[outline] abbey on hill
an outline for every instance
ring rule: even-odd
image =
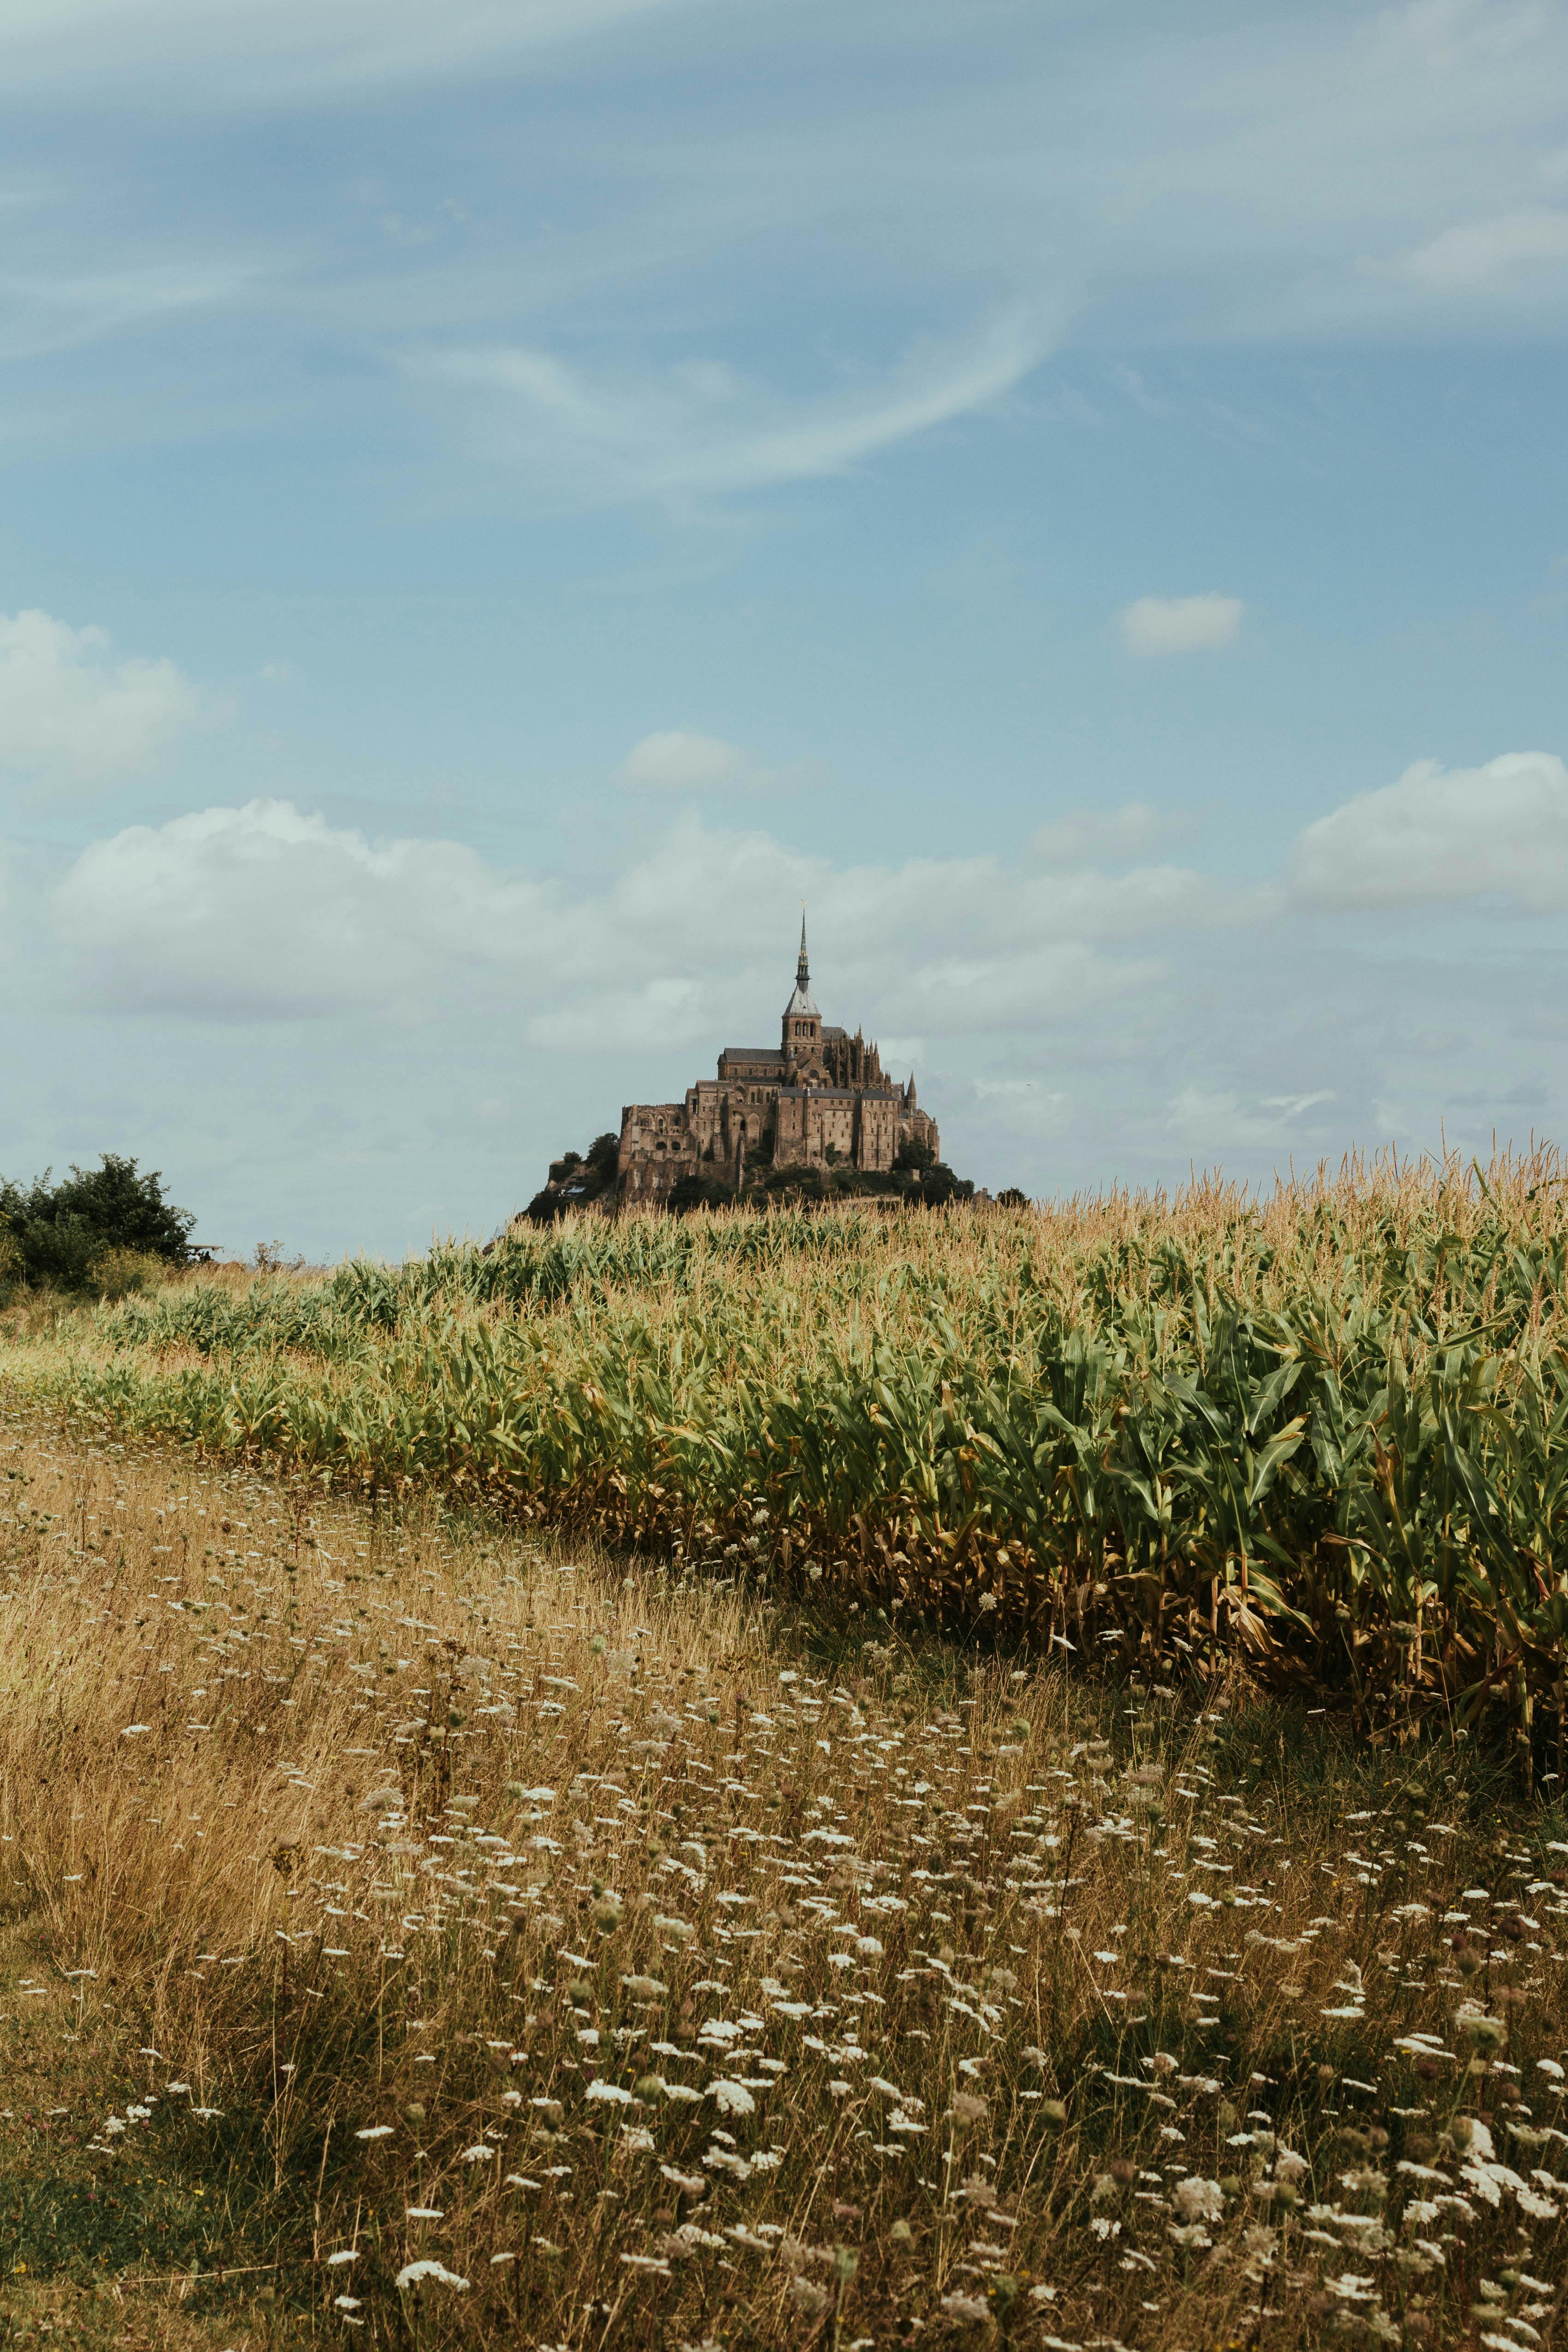
[[[877,1045],[823,1021],[811,993],[804,917],[795,986],[783,1014],[779,1047],[729,1046],[719,1056],[716,1079],[696,1081],[679,1103],[629,1105],[623,1109],[618,1149],[618,1192],[626,1205],[661,1206],[683,1177],[741,1189],[748,1170],[763,1166],[889,1173],[904,1146],[918,1146],[921,1159],[941,1160],[937,1124],[918,1106],[913,1077],[901,1086],[883,1075]]]

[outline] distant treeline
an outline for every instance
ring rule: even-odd
[[[924,1143],[911,1138],[901,1143],[889,1171],[870,1171],[845,1164],[774,1166],[761,1149],[748,1163],[742,1185],[715,1175],[686,1174],[676,1181],[666,1205],[673,1214],[732,1207],[812,1206],[858,1199],[937,1208],[974,1200],[974,1183],[962,1179]],[[551,1164],[548,1183],[534,1195],[524,1213],[534,1224],[547,1224],[572,1211],[613,1206],[618,1178],[618,1138],[607,1132],[597,1137],[585,1156],[571,1150]],[[1012,1189],[1001,1196],[1004,1206],[1026,1206],[1024,1193]]]

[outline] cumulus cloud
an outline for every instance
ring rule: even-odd
[[[638,740],[617,772],[617,780],[626,785],[681,792],[704,791],[744,782],[753,765],[744,751],[730,742],[689,730],[679,729],[652,733]]]
[[[617,770],[616,781],[629,788],[666,793],[693,794],[716,791],[752,792],[790,790],[821,779],[821,772],[811,761],[773,768],[764,766],[742,747],[696,730],[677,729],[654,732],[639,740]]]
[[[192,683],[169,659],[110,658],[109,635],[99,627],[76,628],[37,609],[0,615],[0,772],[68,790],[100,790],[142,773],[201,716],[201,698]]]
[[[441,969],[512,960],[534,934],[545,896],[533,886],[492,874],[468,848],[451,842],[403,840],[380,846],[280,801],[256,801],[239,808],[211,807],[156,827],[135,825],[89,847],[66,876],[56,897],[57,927],[77,955],[79,992],[102,1009],[231,1022],[309,1018],[368,1008],[416,1013]]]
[[[1122,874],[1028,872],[994,856],[909,860],[899,866],[837,866],[761,831],[714,831],[690,815],[639,862],[579,897],[528,876],[494,868],[457,843],[406,838],[380,844],[280,801],[260,801],[128,828],[86,850],[59,886],[57,927],[75,956],[80,998],[104,1010],[171,1013],[202,1020],[269,1021],[377,1009],[404,1016],[527,997],[526,1035],[542,1047],[578,1050],[674,1042],[731,1024],[747,1003],[765,1033],[787,988],[799,900],[809,898],[817,937],[835,941],[835,995],[875,1020],[887,1013],[934,1037],[982,1028],[1041,1028],[1148,987],[1163,969],[1163,939],[1247,920],[1249,901],[1177,867],[1135,867]]]
[[[1193,830],[1189,815],[1159,811],[1146,801],[1135,800],[1111,811],[1077,811],[1042,824],[1029,835],[1029,849],[1048,864],[1068,866],[1098,862],[1126,863],[1138,859],[1161,844]]]
[[[1141,597],[1124,608],[1119,615],[1123,641],[1129,651],[1142,657],[1226,648],[1237,639],[1244,610],[1241,600],[1213,592],[1176,598]]]
[[[1323,908],[1394,908],[1499,898],[1537,916],[1568,908],[1568,770],[1555,754],[1505,754],[1478,768],[1446,770],[1431,760],[1413,764],[1394,783],[1346,803],[1299,835],[1289,862],[1289,881],[1299,902]]]

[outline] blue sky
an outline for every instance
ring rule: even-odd
[[[799,898],[809,899],[818,1000],[913,1069],[961,1171],[1040,1192],[1179,1181],[1194,1163],[1250,1179],[1383,1145],[1472,1150],[1556,1132],[1568,1069],[1563,332],[1568,320],[1568,9],[1539,0],[1428,0],[1387,7],[725,1],[0,0],[0,978],[6,1040],[0,1171],[134,1150],[230,1249],[274,1235],[317,1256],[494,1229],[560,1150],[708,1071],[721,1045],[769,1038],[791,982]]]

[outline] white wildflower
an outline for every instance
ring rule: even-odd
[[[469,2282],[448,2270],[440,2262],[426,2257],[408,2263],[396,2274],[395,2285],[399,2291],[405,2291],[427,2280],[433,2280],[458,2290],[466,2291]]]
[[[1184,2221],[1219,2221],[1224,2216],[1224,2196],[1217,2181],[1191,2175],[1176,2184],[1173,2196],[1175,2207]]]

